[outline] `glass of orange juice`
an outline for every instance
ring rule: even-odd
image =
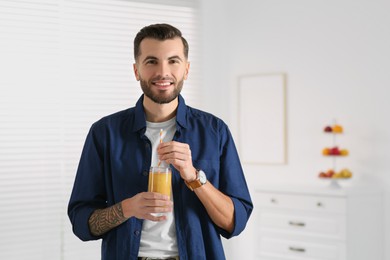
[[[151,192],[155,192],[160,193],[166,195],[170,197],[171,195],[171,183],[172,175],[171,168],[169,167],[154,166],[150,167],[148,186],[148,191]]]

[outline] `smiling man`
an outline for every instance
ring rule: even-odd
[[[103,118],[92,125],[84,146],[68,208],[68,212],[75,234],[82,240],[94,240],[102,238],[102,259],[124,259],[128,260],[143,259],[210,259],[214,260],[225,259],[220,236],[228,238],[238,235],[243,231],[253,208],[250,196],[236,149],[230,131],[224,122],[211,114],[195,109],[186,105],[180,93],[188,76],[190,65],[188,58],[188,43],[177,28],[167,24],[155,24],[143,28],[136,36],[134,42],[134,73],[144,93],[134,107]],[[172,168],[172,198],[157,193],[147,192],[149,167],[157,165],[157,161]],[[164,142],[160,143],[158,138],[160,129],[164,130],[163,138]],[[165,213],[159,215],[152,213]]]
[[[150,38],[146,38],[141,42],[138,56],[134,65],[135,76],[140,82],[141,87],[146,97],[157,104],[166,104],[176,100],[182,89],[184,82],[187,77],[189,69],[189,63],[183,49],[183,41],[179,38],[175,38],[163,41]]]

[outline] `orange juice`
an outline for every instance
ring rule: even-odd
[[[171,193],[171,181],[172,175],[171,170],[170,168],[162,167],[151,167],[150,170],[149,174],[148,191],[151,192],[155,192],[160,193],[166,195],[170,197]]]

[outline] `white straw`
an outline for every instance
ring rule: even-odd
[[[162,137],[163,129],[160,129],[160,145],[163,141]],[[158,165],[157,166],[159,167],[161,163],[160,159],[158,162]]]

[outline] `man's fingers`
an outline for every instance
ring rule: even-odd
[[[170,197],[164,194],[159,193],[155,192],[143,192],[142,195],[143,198],[147,200],[162,200],[169,201],[170,199]]]
[[[154,192],[144,192],[142,197],[143,199],[143,203],[144,207],[172,207],[173,203],[170,199],[169,196],[162,194]]]
[[[188,144],[184,143],[177,142],[175,141],[170,141],[172,142],[167,142],[159,144],[158,149],[158,153],[162,154],[176,152],[187,154],[190,153],[190,148]]]
[[[167,217],[166,215],[155,215],[149,214],[145,216],[144,219],[145,219],[157,222],[160,221],[164,221],[168,218]]]
[[[154,192],[142,192],[137,195],[136,201],[137,206],[132,208],[136,211],[135,212],[134,216],[141,219],[145,219],[153,221],[162,221],[166,219],[166,216],[159,214],[164,213],[172,212],[173,207],[173,203],[170,199],[169,196]]]

